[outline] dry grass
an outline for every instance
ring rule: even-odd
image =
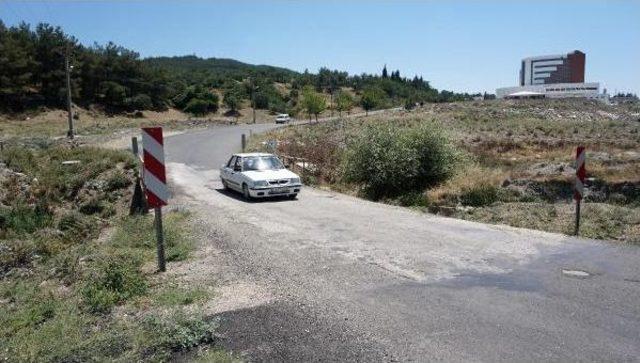
[[[443,184],[434,188],[428,190],[426,194],[429,203],[437,205],[452,204],[456,204],[460,196],[465,195],[476,190],[486,190],[500,187],[504,180],[509,178],[509,174],[498,169],[488,169],[477,164],[473,164],[466,167]]]

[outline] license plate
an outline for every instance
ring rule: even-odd
[[[289,188],[283,187],[285,188],[275,188],[271,189],[270,194],[284,194],[289,192]]]

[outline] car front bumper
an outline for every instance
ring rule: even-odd
[[[297,194],[301,191],[302,184],[294,184],[292,185],[288,185],[276,187],[255,187],[249,189],[249,193],[252,197],[257,198],[261,198],[283,196],[288,196],[292,195]]]

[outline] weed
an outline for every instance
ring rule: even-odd
[[[209,295],[207,291],[200,289],[189,289],[177,287],[168,287],[159,292],[153,299],[154,304],[162,306],[166,306],[189,305],[206,299]]]
[[[197,314],[190,314],[178,312],[169,316],[149,316],[145,318],[142,324],[147,334],[153,336],[153,340],[148,342],[148,352],[160,357],[165,356],[170,352],[184,350],[197,346],[203,343],[208,343],[213,341],[213,335],[217,326],[216,323],[207,321],[201,316]]]
[[[478,207],[481,206],[487,206],[492,204],[498,200],[498,188],[493,185],[481,184],[470,189],[464,190],[460,196],[460,200],[463,205]]]
[[[85,285],[82,291],[83,298],[85,303],[92,312],[97,313],[105,313],[109,311],[113,305],[144,293],[147,287],[146,281],[140,270],[142,261],[140,259],[128,254],[98,255],[99,260],[92,273],[87,276]]]
[[[131,185],[131,180],[121,171],[117,171],[110,175],[106,182],[106,191],[112,191],[122,189]]]
[[[32,207],[21,200],[17,202],[10,208],[0,206],[0,225],[3,229],[12,230],[17,233],[32,233],[41,228],[49,226],[52,221],[52,216],[46,207],[41,204]]]
[[[136,217],[123,219],[119,229],[117,229],[112,240],[112,244],[117,247],[123,247],[151,249],[155,247],[156,242],[155,231],[152,218],[149,216]],[[188,215],[186,212],[173,212],[166,214],[164,224],[166,255],[167,261],[178,261],[186,259],[193,248],[193,241],[186,237],[186,232],[181,226]]]
[[[16,240],[6,240],[0,241],[0,272],[5,272],[12,268],[28,265],[31,261],[36,249],[35,244],[30,240],[14,239]]]
[[[207,349],[199,352],[191,362],[194,363],[238,363],[242,362],[242,360],[226,351],[218,349]]]

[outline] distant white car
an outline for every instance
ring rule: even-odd
[[[291,121],[291,119],[289,115],[287,114],[279,114],[276,116],[275,123],[278,124],[283,123],[287,123]]]
[[[225,189],[232,189],[241,192],[245,199],[284,196],[294,199],[301,190],[302,184],[299,176],[285,168],[279,158],[272,154],[264,153],[241,153],[233,155],[225,165],[222,165],[220,172],[220,178]]]

